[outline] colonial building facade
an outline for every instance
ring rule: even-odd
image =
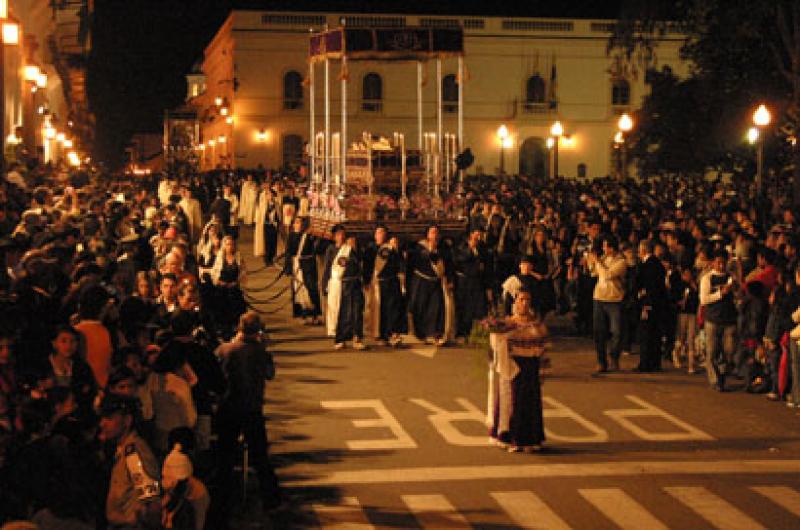
[[[615,174],[621,170],[615,147],[619,116],[636,111],[646,93],[643,61],[606,52],[613,20],[511,18],[458,16],[371,15],[295,12],[233,11],[208,45],[199,68],[187,75],[187,103],[197,111],[200,135],[196,148],[201,167],[277,168],[301,163],[309,137],[309,34],[334,27],[390,27],[464,28],[464,79],[457,78],[457,58],[443,60],[441,84],[443,131],[456,133],[459,90],[464,90],[464,135],[462,146],[472,148],[476,164],[468,171],[552,175],[556,164],[560,175],[584,178]],[[409,147],[417,147],[417,68],[415,62],[351,62],[344,71],[338,63],[330,63],[331,125],[338,131],[342,75],[347,77],[348,136],[351,140],[365,132],[391,137],[395,133],[405,133]],[[423,65],[423,126],[426,133],[437,130],[437,74],[434,60]],[[668,65],[679,75],[688,68],[679,58],[680,35],[666,35],[657,47],[657,65]],[[322,69],[316,71],[315,122],[323,121]],[[557,120],[564,127],[555,147],[551,130]]]
[[[89,108],[86,90],[87,57],[91,46],[91,15],[93,11],[93,0],[76,0],[57,2],[49,0],[0,0],[0,22],[3,26],[2,64],[2,122],[0,134],[6,159],[14,160],[23,147],[27,154],[44,162],[67,161],[69,153],[85,153],[91,150],[94,131],[94,118]],[[8,26],[13,26],[13,32],[7,33]]]

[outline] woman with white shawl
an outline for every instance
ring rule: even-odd
[[[514,299],[512,315],[504,320],[502,329],[495,330],[489,335],[492,350],[487,421],[489,425],[491,439],[494,444],[511,452],[538,452],[545,437],[543,419],[540,370],[546,363],[545,355],[548,333],[545,325],[532,309],[530,292],[522,289]]]

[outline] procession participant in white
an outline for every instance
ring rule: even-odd
[[[199,241],[203,227],[203,216],[200,201],[193,197],[190,189],[184,186],[180,189],[182,198],[179,205],[186,216],[190,239],[194,245]]]
[[[248,174],[242,184],[240,194],[240,210],[239,215],[245,225],[249,225],[253,224],[258,200],[258,185],[253,179],[253,174]]]
[[[347,340],[353,340],[353,347],[359,351],[366,348],[363,342],[363,322],[364,300],[362,288],[362,273],[361,260],[357,250],[355,238],[348,238],[345,229],[342,225],[336,225],[333,230],[335,244],[327,249],[325,256],[325,267],[322,282],[327,298],[326,322],[328,335],[334,337],[335,349],[345,348]]]

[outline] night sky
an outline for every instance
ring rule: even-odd
[[[96,157],[114,167],[122,158],[125,144],[135,132],[157,132],[161,130],[164,109],[181,105],[186,92],[185,75],[195,61],[201,58],[203,50],[233,7],[272,9],[346,12],[383,12],[408,13],[578,17],[587,18],[615,18],[619,9],[620,1],[527,1],[523,8],[515,2],[499,3],[486,0],[419,1],[415,0],[330,1],[296,0],[292,2],[219,0],[107,0],[96,2],[88,83],[90,104],[97,118]]]

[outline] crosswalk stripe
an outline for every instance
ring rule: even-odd
[[[455,529],[472,528],[467,521],[443,495],[403,495],[402,499],[414,515],[422,528],[438,529]]]
[[[709,460],[687,461],[640,461],[579,463],[562,463],[499,465],[471,465],[459,466],[365,469],[334,471],[306,478],[287,481],[286,486],[294,488],[328,486],[340,487],[349,484],[409,483],[413,482],[428,483],[434,482],[503,479],[580,477],[616,477],[662,475],[699,475],[748,474],[787,474],[800,473],[800,459],[788,460],[767,459],[763,460]]]
[[[570,526],[563,521],[541,498],[529,491],[506,491],[502,492],[491,492],[490,494],[498,504],[513,520],[521,528],[527,530],[569,530]]]
[[[356,497],[343,497],[338,504],[313,504],[312,508],[316,515],[320,528],[326,530],[374,530],[374,526],[370,524],[361,508],[361,505]]]
[[[664,530],[668,528],[632,498],[619,488],[594,488],[592,489],[578,489],[580,495],[602,512],[609,519],[624,530],[637,530],[645,528],[649,530]]]
[[[754,486],[750,489],[760,494],[794,515],[800,517],[800,493],[788,486]]]
[[[728,502],[703,487],[695,487],[664,487],[665,491],[695,512],[713,526],[721,530],[752,530],[763,529],[764,527]]]

